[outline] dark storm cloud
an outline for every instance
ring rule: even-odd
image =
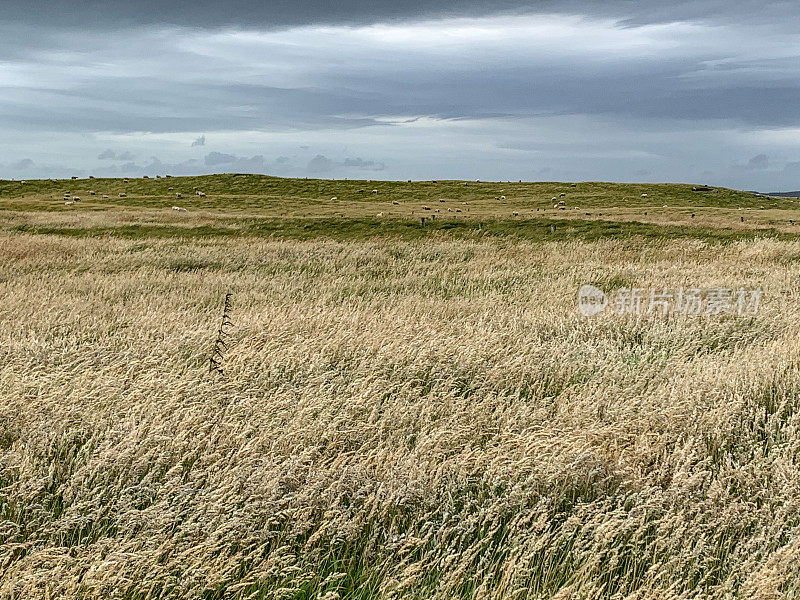
[[[85,0],[78,2],[71,0],[49,0],[39,3],[33,11],[30,2],[21,0],[6,0],[3,4],[3,20],[24,23],[49,24],[87,28],[108,25],[145,25],[174,24],[205,27],[238,26],[268,28],[321,23],[346,24],[460,16],[482,16],[503,13],[573,14],[620,19],[630,24],[655,23],[689,20],[729,21],[745,17],[754,22],[778,19],[789,27],[792,17],[800,14],[797,2],[758,2],[751,0],[687,0],[667,2],[660,0],[609,0],[602,2],[591,0],[497,0],[490,2],[475,0],[341,0],[334,2],[327,0],[225,0],[176,0],[168,3],[158,0]]]

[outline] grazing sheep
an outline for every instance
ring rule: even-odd
[[[641,193],[641,198],[647,198],[648,196],[648,194],[644,193],[642,195]]]
[[[395,200],[396,201],[392,201],[392,204],[395,205],[399,205],[399,202]]]
[[[127,196],[127,194],[125,193],[119,193],[119,197],[122,198],[128,197]]]
[[[181,193],[177,193],[175,194],[176,198],[181,198],[183,197]]]
[[[373,189],[371,192],[371,193],[376,194],[378,193],[378,190],[377,189]]]
[[[200,197],[206,197],[206,193],[199,191],[198,193],[197,191],[197,196]]]
[[[94,196],[96,195],[96,192],[94,191],[88,191],[89,195]]]
[[[515,211],[512,213],[514,217],[520,216],[518,215],[520,214],[516,211]]]
[[[72,201],[67,201],[63,203],[67,206],[70,206],[74,204],[74,202]]]
[[[174,211],[178,211],[185,212],[188,210],[184,208],[177,206],[172,206],[172,210]]]
[[[144,177],[143,175],[143,179],[149,179],[149,176],[145,175]]]
[[[423,208],[422,206],[423,210],[430,210],[432,209],[428,206],[423,206]]]
[[[383,212],[379,213],[375,216],[378,217],[383,217]]]
[[[565,193],[561,193],[560,192],[559,197],[565,197],[566,195]]]
[[[81,200],[81,198],[79,197],[74,197],[72,198],[73,202],[80,202]]]
[[[331,201],[337,201],[338,199],[338,197],[334,196],[335,197],[331,197]]]
[[[173,191],[174,189],[173,187],[169,187],[168,190],[169,191]]]
[[[551,200],[555,202],[556,200],[557,202],[558,198],[554,196]]]
[[[128,179],[123,179],[123,183],[127,183],[125,184],[129,183],[129,180]]]
[[[109,199],[109,196],[107,195],[103,195],[102,198],[105,199]]]
[[[76,180],[79,178],[76,176],[72,176],[71,178],[72,180]]]
[[[456,212],[460,213],[462,212],[461,209],[456,209]]]
[[[506,196],[504,195],[503,195],[499,198],[502,200],[506,200]]]

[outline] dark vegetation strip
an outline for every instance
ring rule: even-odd
[[[234,221],[227,225],[203,225],[192,227],[173,225],[128,225],[93,227],[42,226],[25,224],[14,227],[13,231],[21,233],[55,235],[74,237],[96,237],[109,236],[128,239],[147,238],[201,238],[248,237],[304,240],[325,238],[342,241],[390,238],[413,240],[439,237],[464,238],[513,238],[531,241],[565,241],[576,239],[587,241],[606,239],[640,237],[658,240],[687,238],[722,243],[763,238],[793,241],[800,239],[800,234],[781,232],[772,228],[740,230],[736,229],[655,224],[632,221],[553,219],[549,218],[509,220],[500,219],[451,221],[435,221],[420,225],[419,221],[406,219],[348,218],[275,218]]]

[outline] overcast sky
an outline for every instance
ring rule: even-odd
[[[676,181],[772,191],[800,188],[800,3],[705,0],[688,2],[638,1],[549,1],[359,0],[299,2],[107,0],[30,2],[3,0],[0,27],[0,178],[259,172],[284,176],[378,179],[423,179]]]

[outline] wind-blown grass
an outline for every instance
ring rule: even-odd
[[[534,239],[512,236],[291,240],[248,237],[89,237],[6,231],[0,235],[0,529],[0,597],[7,598],[645,598],[791,598],[800,594],[800,489],[798,415],[798,242],[790,239],[734,239],[722,244],[692,238]],[[764,288],[763,308],[755,317],[583,318],[575,310],[575,293],[582,282],[612,287],[744,286]],[[220,298],[235,293],[237,314],[228,336],[224,379],[208,375],[208,351],[219,324]]]

